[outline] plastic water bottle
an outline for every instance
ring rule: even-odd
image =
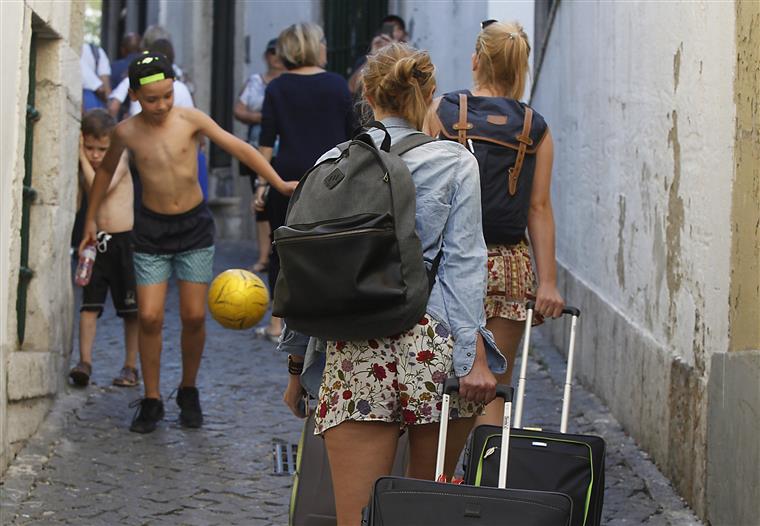
[[[90,244],[85,247],[80,256],[75,275],[75,281],[76,285],[83,287],[87,285],[90,281],[97,252],[94,244]]]

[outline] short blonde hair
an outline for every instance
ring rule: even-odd
[[[404,43],[391,43],[367,58],[367,62],[363,70],[364,97],[372,99],[373,104],[391,114],[403,117],[419,130],[422,126],[436,86],[435,69],[427,52],[418,50]]]
[[[476,53],[480,66],[474,74],[474,81],[478,86],[491,88],[512,99],[520,99],[523,95],[529,68],[528,59],[531,50],[527,35],[521,25],[516,22],[507,23],[501,22],[495,22],[487,26],[478,34],[476,42]]]
[[[288,70],[309,66],[320,66],[320,47],[323,42],[324,34],[322,29],[319,25],[311,23],[296,23],[283,30],[279,35],[276,47],[276,52]]]

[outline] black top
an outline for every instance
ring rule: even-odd
[[[260,146],[274,147],[275,141],[279,136],[279,149],[272,163],[274,168],[284,180],[298,180],[316,161],[323,154],[350,137],[353,127],[351,96],[344,78],[332,72],[324,72],[311,75],[284,73],[267,86],[262,112]]]

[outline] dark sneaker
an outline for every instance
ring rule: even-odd
[[[198,389],[195,387],[178,387],[176,400],[180,410],[179,421],[182,426],[190,428],[198,428],[202,426],[203,422],[203,417],[199,399]]]
[[[86,387],[89,383],[90,377],[92,373],[92,368],[90,363],[80,361],[77,365],[70,370],[69,376],[75,385],[81,387]]]
[[[131,403],[129,407],[134,407],[139,404],[139,408],[134,416],[130,427],[130,431],[143,434],[153,432],[156,428],[159,421],[164,418],[164,408],[163,401],[159,399],[143,398]]]

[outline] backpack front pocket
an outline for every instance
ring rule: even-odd
[[[316,315],[323,316],[352,312],[359,316],[403,302],[407,293],[402,279],[400,256],[391,215],[362,214],[355,216],[313,224],[282,226],[275,231],[275,245],[281,261],[281,268],[275,300],[276,314],[286,317]],[[285,286],[279,286],[280,279]]]

